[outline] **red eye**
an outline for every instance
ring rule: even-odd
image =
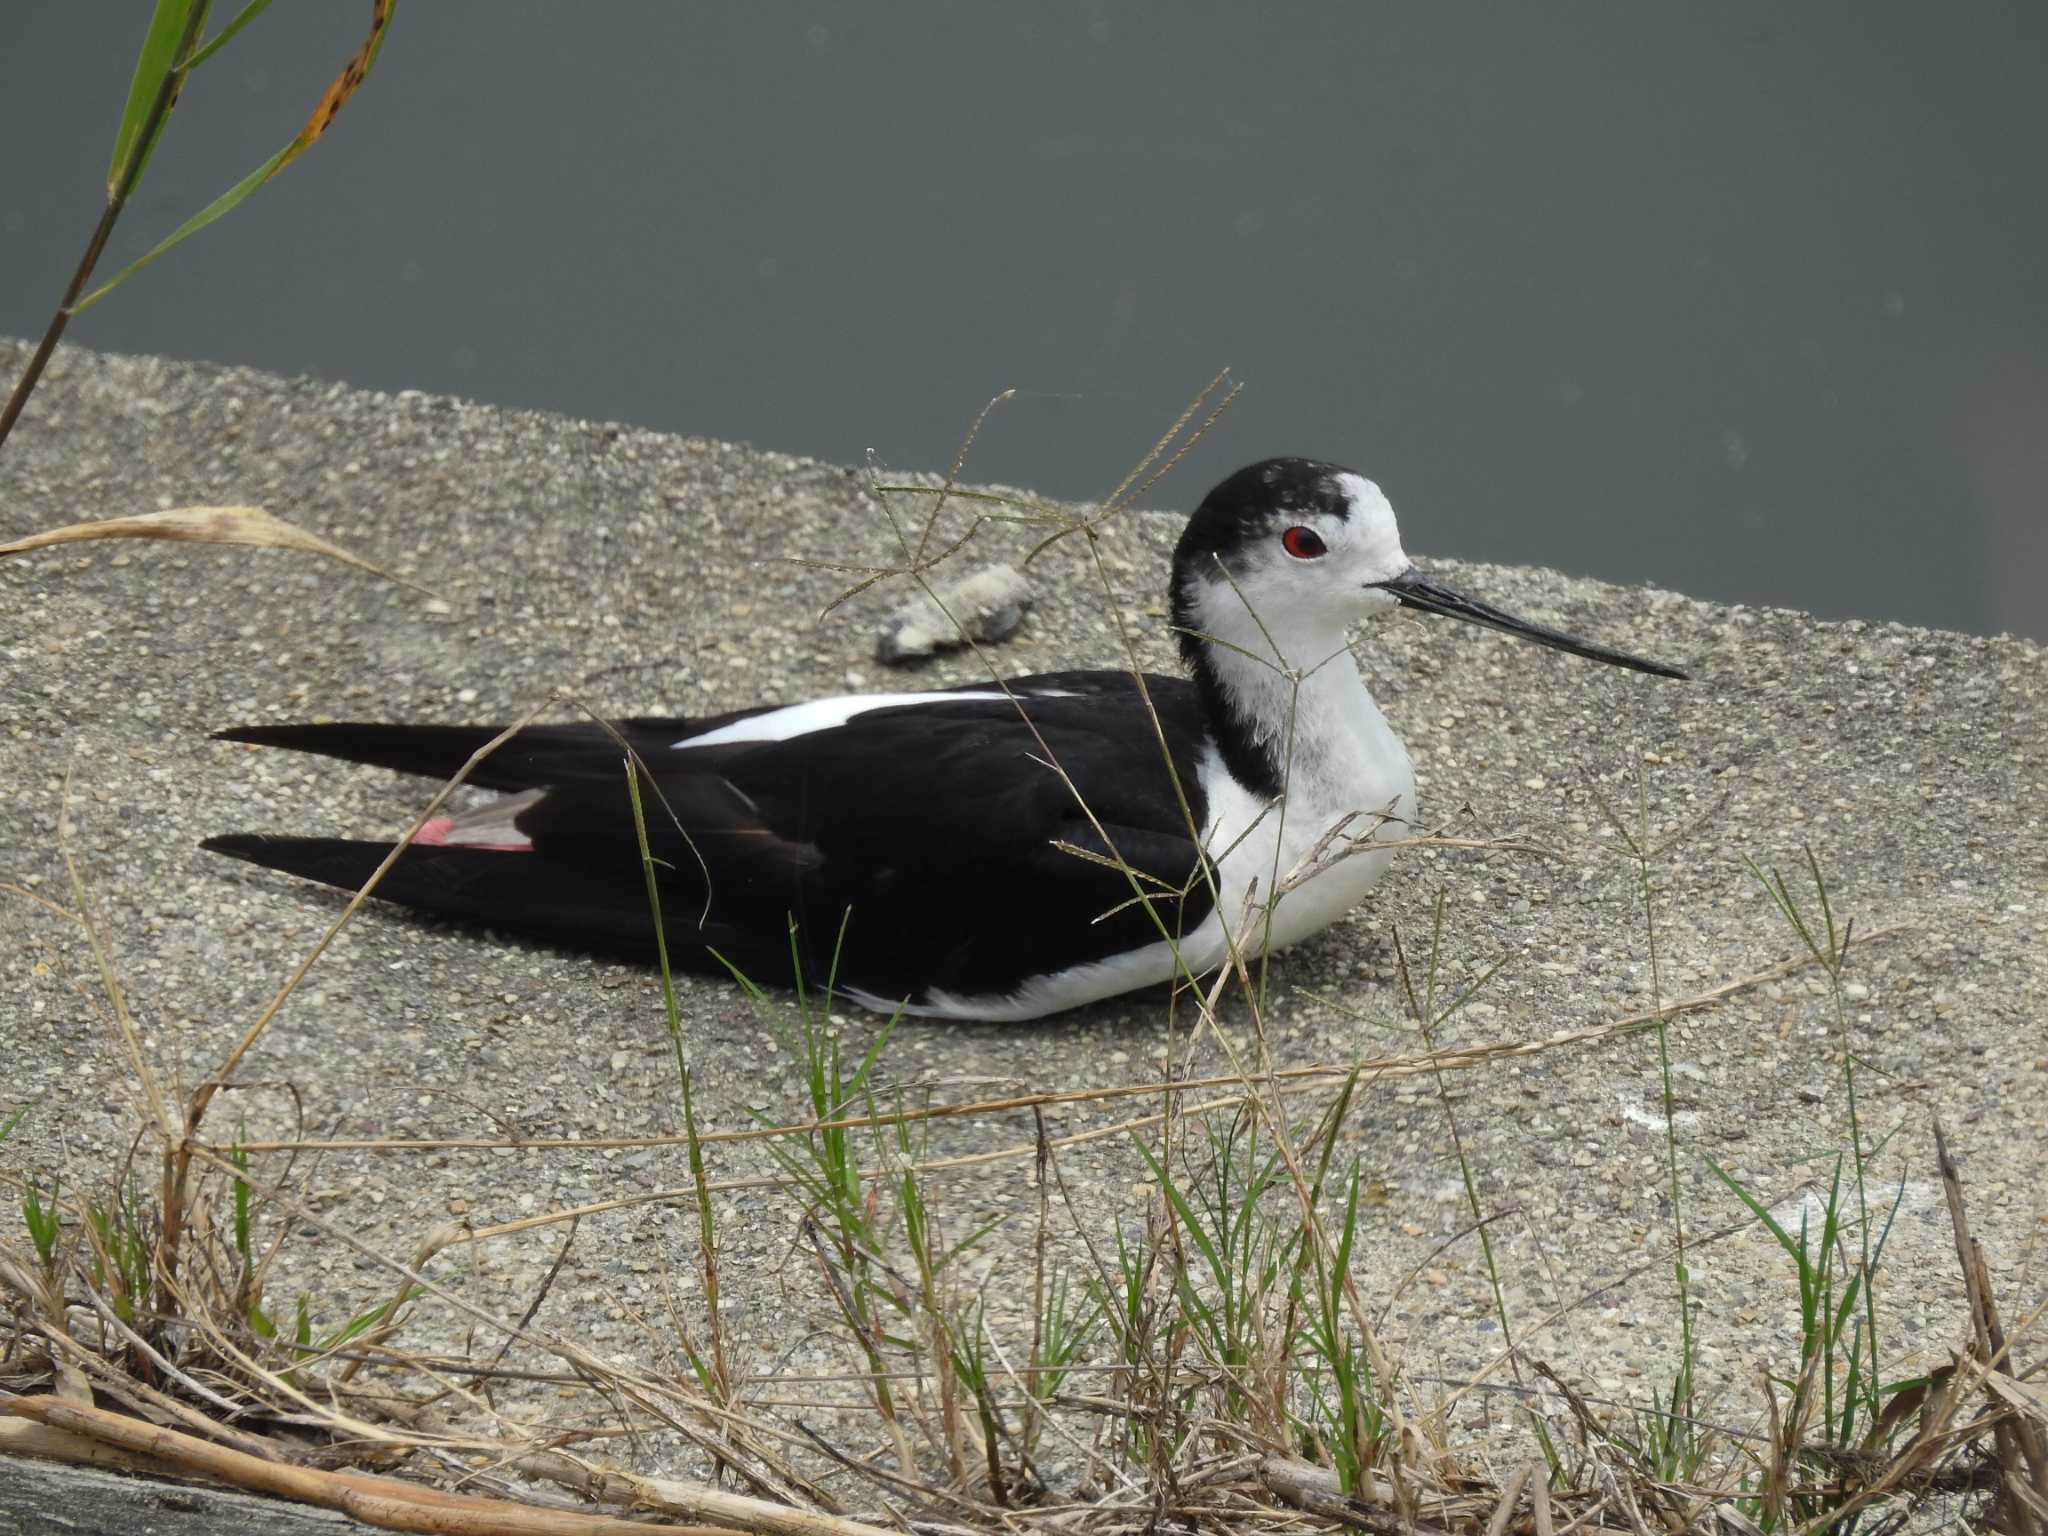
[[[1327,553],[1327,547],[1321,537],[1312,529],[1302,526],[1294,526],[1286,529],[1282,536],[1283,547],[1290,556],[1303,560],[1318,558]]]

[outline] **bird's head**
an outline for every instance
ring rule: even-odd
[[[1289,665],[1313,665],[1325,659],[1312,651],[1338,643],[1348,625],[1406,606],[1490,627],[1572,654],[1656,675],[1684,678],[1677,668],[1600,646],[1512,615],[1427,577],[1404,552],[1392,505],[1376,483],[1340,466],[1298,458],[1275,458],[1242,468],[1210,491],[1187,524],[1174,556],[1174,610],[1183,648],[1192,658],[1208,640],[1219,640],[1269,658],[1275,644]]]

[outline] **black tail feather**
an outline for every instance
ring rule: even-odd
[[[501,732],[502,726],[425,726],[338,722],[334,723],[236,727],[217,732],[213,739],[296,750],[443,780],[460,771],[472,756]],[[531,781],[519,773],[518,754],[509,743],[479,765],[468,781],[486,788],[522,789]]]
[[[372,893],[379,899],[480,926],[525,934],[548,941],[643,960],[653,959],[655,948],[644,883],[637,868],[628,865],[613,879],[585,867],[523,854],[472,848],[415,845],[405,851]],[[359,890],[392,850],[390,842],[331,838],[236,834],[209,838],[201,844],[206,850],[350,891]]]
[[[301,751],[447,781],[504,730],[503,726],[402,725],[352,722],[236,727],[216,733],[215,739]],[[475,767],[466,782],[481,788],[510,791],[583,782],[620,781],[622,752],[617,739],[601,726],[580,724],[526,726]],[[646,754],[690,726],[690,722],[652,719],[623,721],[618,728],[635,749]]]
[[[644,876],[636,855],[611,868],[517,852],[416,843],[402,854],[372,893],[375,897],[426,913],[563,947],[648,964],[658,959]],[[668,890],[662,902],[669,960],[676,968],[725,977],[728,960],[761,984],[789,984],[793,971],[786,939],[776,942],[764,925],[705,921],[701,888]],[[236,834],[208,838],[200,845],[208,851],[352,892],[360,889],[390,853],[391,842],[332,838]]]

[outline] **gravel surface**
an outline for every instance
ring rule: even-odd
[[[156,544],[94,544],[0,561],[0,880],[69,905],[57,834],[68,774],[74,848],[153,1062],[185,1087],[207,1075],[340,908],[335,894],[199,852],[210,832],[296,829],[392,835],[432,788],[382,772],[210,742],[222,725],[321,717],[503,721],[563,689],[601,713],[693,713],[903,681],[872,662],[874,622],[906,594],[890,582],[819,621],[846,576],[762,556],[885,562],[888,530],[854,470],[705,440],[219,368],[65,350],[0,459],[0,540],[68,522],[190,503],[256,503],[432,590],[423,594],[305,555]],[[1650,982],[1639,878],[1590,786],[1632,808],[1638,766],[1655,835],[1656,936],[1668,994],[1689,995],[1776,965],[1800,947],[1742,862],[1783,868],[1797,890],[1809,846],[1860,936],[1846,975],[1863,1113],[1885,1198],[1901,1202],[1882,1285],[1887,1343],[1907,1368],[1959,1340],[1959,1282],[1932,1158],[1930,1119],[1940,1113],[1961,1156],[1975,1223],[2008,1306],[2040,1298],[2048,1108],[2048,854],[2043,650],[2031,644],[1729,606],[1529,570],[1439,563],[1450,579],[1515,611],[1696,670],[1682,685],[1590,665],[1468,627],[1403,615],[1360,635],[1357,654],[1417,764],[1425,812],[1453,832],[1519,836],[1559,853],[1412,852],[1360,911],[1275,964],[1269,1044],[1281,1066],[1411,1049],[1390,938],[1422,950],[1440,896],[1447,976],[1502,969],[1439,1043],[1535,1041],[1647,1006]],[[645,973],[371,909],[342,936],[251,1054],[212,1131],[358,1137],[613,1135],[672,1130],[679,1113],[656,985]],[[1454,1073],[1451,1105],[1495,1225],[1512,1314],[1536,1353],[1602,1396],[1642,1396],[1671,1369],[1670,1211],[1654,1037],[1639,1032]],[[1710,1156],[1792,1212],[1849,1132],[1832,1005],[1811,970],[1754,987],[1673,1024],[1685,1212],[1695,1232],[1733,1227],[1743,1213],[1705,1163]],[[1368,1190],[1357,1271],[1424,1405],[1491,1358],[1501,1339],[1436,1087],[1412,1078],[1366,1085],[1352,1123]],[[138,1100],[99,1007],[96,967],[77,927],[19,892],[0,892],[0,1028],[12,1068],[0,1108],[35,1101],[4,1162],[95,1182],[135,1135]],[[327,1153],[294,1168],[323,1222],[395,1257],[446,1221],[481,1224],[685,1182],[683,1153],[661,1150]],[[884,1056],[887,1079],[947,1098],[1149,1080],[1167,1052],[1164,998],[1145,994],[1022,1027],[906,1022]],[[622,1359],[652,1359],[665,1269],[687,1301],[695,1259],[689,1210],[655,1203],[588,1220],[536,1321]],[[846,1369],[784,1197],[760,1187],[719,1196],[730,1323],[744,1369],[788,1375]],[[1742,1229],[1694,1258],[1706,1386],[1746,1419],[1760,1362],[1789,1360],[1792,1272],[1759,1231]],[[803,1114],[792,1060],[734,986],[694,980],[681,993],[706,1122]],[[1039,602],[998,658],[1006,670],[1120,662],[1106,598],[1074,540],[1032,565]],[[1019,1347],[1035,1191],[1027,1158],[937,1182],[950,1232],[1001,1219],[970,1264],[1012,1280],[991,1290],[991,1319]],[[1150,666],[1172,670],[1160,591],[1178,515],[1129,514],[1107,528],[1102,553]],[[389,1293],[390,1279],[352,1246],[308,1228],[289,1242],[272,1299],[307,1289],[329,1324]],[[505,1316],[522,1312],[561,1241],[551,1228],[445,1253],[434,1273]],[[1127,1140],[1112,1136],[1067,1153],[1061,1166],[1094,1230],[1139,1220],[1153,1191]],[[1028,1141],[1028,1115],[935,1130],[935,1156]],[[967,560],[1018,560],[1030,534],[993,526]],[[467,1321],[428,1307],[409,1337],[455,1344]],[[1509,1402],[1474,1395],[1455,1409],[1459,1429],[1502,1422]],[[1076,1132],[1137,1110],[1116,1104],[1060,1112],[1054,1130]],[[719,1177],[767,1172],[758,1148],[718,1149]],[[919,673],[933,684],[985,675],[956,654]],[[1152,494],[1185,510],[1204,488],[1174,476]],[[1608,1287],[1540,1335],[1537,1322],[1593,1287]],[[862,1047],[879,1021],[850,1010],[842,1034]],[[602,1406],[547,1397],[536,1405],[566,1420]],[[26,350],[0,343],[0,374],[17,372]]]

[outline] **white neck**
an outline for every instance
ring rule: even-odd
[[[1203,582],[1185,593],[1185,619],[1209,641],[1194,653],[1196,671],[1209,673],[1212,709],[1219,705],[1232,718],[1218,722],[1219,736],[1232,729],[1264,758],[1271,771],[1265,789],[1284,784],[1289,794],[1291,816],[1378,812],[1398,795],[1412,802],[1412,776],[1406,755],[1364,684],[1341,626],[1308,614],[1290,625],[1286,615],[1262,615],[1263,629],[1235,590]],[[1247,778],[1242,761],[1233,761],[1233,771]]]
[[[1407,835],[1414,810],[1414,780],[1407,754],[1374,703],[1353,660],[1341,626],[1309,622],[1259,628],[1233,592],[1219,602],[1186,593],[1182,612],[1208,640],[1188,647],[1217,743],[1204,837],[1219,861],[1218,915],[1234,927],[1253,892],[1261,901],[1313,858],[1329,856],[1325,835],[1341,825],[1347,838],[1387,840]],[[1341,917],[1383,873],[1389,853],[1352,853],[1283,898],[1259,929],[1277,946],[1293,942]]]

